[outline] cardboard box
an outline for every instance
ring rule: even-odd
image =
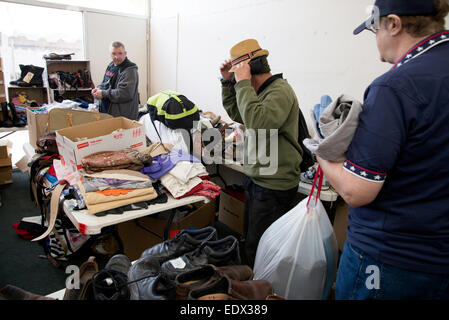
[[[336,236],[339,249],[341,251],[343,250],[344,244],[346,240],[347,227],[349,226],[348,216],[349,214],[349,210],[348,206],[345,202],[341,201],[342,202],[338,201],[336,205],[337,205],[334,223],[333,225],[334,231]]]
[[[9,184],[13,182],[12,175],[12,167],[10,166],[8,167],[0,167],[0,185]]]
[[[0,142],[0,159],[3,158],[8,158],[11,153],[11,150],[13,145],[11,141],[6,139],[1,139]]]
[[[118,225],[118,232],[124,246],[125,253],[132,261],[138,259],[141,255],[143,251],[157,244],[162,242],[162,239],[167,220],[159,215],[159,218],[150,216],[141,218],[134,221],[129,221]],[[209,226],[213,226],[215,221],[215,200],[212,200],[206,204],[202,202],[194,204],[197,209],[187,216],[172,223],[170,226],[170,231],[180,231],[189,228],[195,228],[200,229]],[[146,229],[150,230],[160,236],[159,237],[145,230]]]
[[[28,109],[27,110],[27,121],[29,136],[29,142],[36,150],[37,148],[36,141],[42,136],[49,131],[47,129],[48,127],[48,122],[49,114],[39,114],[35,113]]]
[[[12,156],[10,153],[9,156],[4,158],[0,158],[0,167],[12,167]]]
[[[244,203],[238,199],[230,195],[223,191],[220,195],[220,200],[218,220],[240,234],[243,234],[244,208]]]
[[[101,120],[86,124],[63,129],[56,131],[56,140],[62,164],[73,171],[78,170],[82,168],[82,158],[95,153],[105,151],[116,151],[128,148],[135,148],[137,149],[146,147],[146,137],[143,125],[136,121],[132,121],[123,117],[118,117],[105,120]]]
[[[95,111],[73,110],[58,108],[54,108],[47,114],[39,114],[27,109],[27,120],[30,144],[36,149],[38,148],[36,142],[39,138],[49,132],[69,127],[69,122],[67,118],[70,114],[71,124],[74,126],[89,123],[95,121],[96,118],[103,120],[113,118],[109,114],[94,112]]]

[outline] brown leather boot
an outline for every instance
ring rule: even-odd
[[[226,276],[224,276],[209,286],[190,291],[188,299],[191,300],[265,300],[268,296],[273,295],[273,287],[268,281],[262,280],[253,280],[245,281],[231,280]]]
[[[66,289],[63,300],[93,300],[93,290],[92,285],[93,277],[98,273],[99,269],[96,261],[94,256],[92,256],[80,266],[79,274],[80,278],[80,285],[79,289]]]
[[[7,285],[1,289],[0,290],[0,296],[2,299],[9,300],[58,300],[53,298],[52,298],[36,294],[35,294],[12,285]]]
[[[244,281],[252,279],[253,275],[253,271],[249,266],[243,265],[217,267],[213,265],[205,265],[198,268],[179,274],[176,278],[176,300],[184,300],[188,299],[189,292],[192,290],[207,287],[222,277],[225,276],[232,280]]]

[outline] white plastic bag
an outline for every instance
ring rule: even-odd
[[[290,300],[314,300],[327,299],[336,273],[338,253],[336,237],[326,212],[319,198],[322,180],[322,172],[320,166],[316,174],[320,179],[317,197],[313,197],[313,188],[309,197],[305,199],[275,222],[266,230],[259,242],[254,269],[254,279],[263,279],[272,283],[275,293]]]

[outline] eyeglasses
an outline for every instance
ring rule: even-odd
[[[370,31],[374,34],[376,35],[378,31],[380,28],[375,26],[375,24],[373,24],[371,25],[366,27],[366,29]]]

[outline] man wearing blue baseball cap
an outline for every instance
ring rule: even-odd
[[[317,158],[329,181],[350,206],[349,223],[346,242],[340,261],[336,285],[336,299],[449,299],[449,70],[449,31],[445,30],[445,18],[449,11],[448,0],[377,0],[371,17],[354,30],[355,35],[367,29],[375,33],[381,60],[393,64],[392,69],[372,82],[365,93],[363,110],[360,115],[359,126],[347,153],[347,160],[343,163],[334,163]]]

